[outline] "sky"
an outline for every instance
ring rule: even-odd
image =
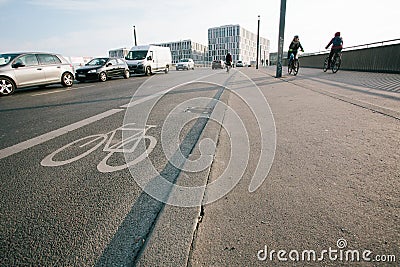
[[[0,52],[33,51],[54,52],[69,56],[107,56],[109,50],[125,47],[129,48],[134,45],[133,26],[135,26],[138,44],[162,43],[188,39],[206,45],[208,29],[224,25],[238,24],[253,33],[257,33],[258,15],[260,16],[260,35],[270,40],[270,52],[276,52],[278,48],[279,25],[281,0],[146,0],[0,0],[0,23],[2,32],[0,46]],[[400,0],[383,0],[377,1],[355,0],[286,0],[286,7],[284,48],[286,51],[294,35],[299,35],[303,48],[309,53],[322,51],[337,30],[341,32],[346,47],[400,38],[399,15],[400,17]]]

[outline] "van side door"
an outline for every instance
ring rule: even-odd
[[[156,70],[156,66],[157,67],[155,63],[155,55],[154,51],[149,50],[147,56],[147,65],[151,66],[152,71],[153,70]]]

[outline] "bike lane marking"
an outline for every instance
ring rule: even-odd
[[[125,109],[112,109],[105,112],[99,114],[77,122],[58,129],[41,135],[36,137],[6,148],[0,150],[0,159],[2,159],[32,147],[38,145],[67,133],[75,130],[92,123],[120,112],[125,111]]]
[[[132,102],[125,105],[120,106],[120,109],[112,109],[102,113],[80,121],[47,133],[36,137],[6,148],[0,150],[0,159],[5,158],[30,148],[43,143],[60,136],[102,119],[123,111],[126,111],[126,107],[127,108],[134,106],[147,101],[156,97],[159,97],[180,86],[183,84],[188,84],[194,81],[206,78],[216,74],[211,74],[191,81],[174,86],[155,94],[144,97]]]

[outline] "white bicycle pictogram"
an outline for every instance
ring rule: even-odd
[[[101,172],[105,173],[119,171],[134,165],[145,159],[152,151],[157,143],[157,139],[145,133],[150,129],[156,127],[155,125],[146,125],[144,129],[138,128],[134,128],[135,123],[130,123],[104,134],[97,134],[84,137],[74,141],[58,149],[44,158],[41,162],[41,166],[48,166],[52,167],[65,165],[81,159],[85,157],[96,150],[106,142],[103,149],[104,152],[109,152],[100,162],[97,166],[97,169]],[[146,141],[146,139],[149,141],[144,152],[130,161],[120,165],[111,165],[106,162],[116,153],[124,153],[124,154],[137,152],[136,150],[141,141]],[[54,158],[66,149],[72,150],[75,145],[78,150],[88,148],[84,152],[71,158],[65,159],[65,155],[62,160],[55,160]],[[118,131],[126,132],[128,131],[133,133],[120,141],[116,141],[116,135]]]

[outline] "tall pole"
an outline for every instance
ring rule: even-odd
[[[206,48],[204,48],[203,61],[204,67],[206,67]]]
[[[276,78],[278,78],[282,77],[282,63],[283,55],[284,35],[285,22],[286,4],[286,0],[281,0],[280,20],[279,33],[278,51],[277,66],[276,74]]]
[[[133,26],[134,30],[134,43],[136,47],[137,45],[136,32],[135,26]]]
[[[256,69],[260,68],[259,67],[259,62],[260,46],[260,35],[259,37],[260,33],[260,15],[258,15],[258,22],[257,39],[257,48],[256,65]]]

